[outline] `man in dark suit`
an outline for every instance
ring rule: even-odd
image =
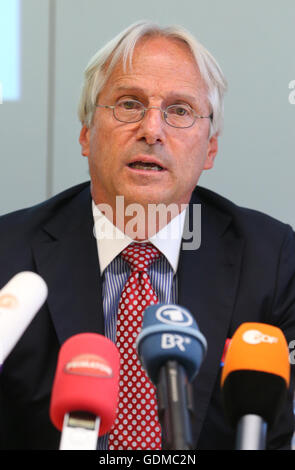
[[[80,107],[82,154],[88,158],[91,181],[70,189],[42,204],[1,218],[0,277],[2,286],[16,273],[23,270],[35,270],[45,279],[49,290],[48,299],[5,363],[1,376],[0,410],[1,448],[58,448],[60,435],[49,421],[49,403],[58,352],[62,343],[74,334],[89,331],[106,334],[106,322],[117,312],[105,312],[104,300],[106,279],[99,240],[94,235],[94,207],[111,208],[115,227],[121,224],[125,236],[137,240],[152,239],[164,226],[182,218],[184,209],[193,215],[193,206],[200,203],[202,208],[200,249],[184,250],[180,238],[178,248],[172,248],[171,259],[176,302],[188,308],[195,318],[208,343],[208,353],[194,385],[194,395],[196,412],[192,427],[196,449],[232,449],[235,444],[235,432],[229,425],[222,409],[220,393],[220,363],[227,338],[231,338],[237,327],[245,321],[261,322],[276,325],[285,333],[288,343],[295,338],[295,245],[294,234],[291,228],[263,214],[241,208],[212,192],[196,186],[202,170],[212,168],[218,147],[218,137],[222,124],[222,99],[225,88],[225,80],[217,64],[204,48],[182,30],[164,31],[143,23],[131,27],[96,56],[87,68]],[[268,448],[289,448],[293,430],[292,393],[291,386],[287,402],[268,435]],[[172,204],[178,209],[176,215],[165,221],[159,220],[154,234],[146,223],[149,205],[162,203],[166,208]],[[136,202],[144,211],[135,235],[130,213],[118,214],[116,208],[117,196],[124,196],[125,208]],[[128,58],[132,52],[132,68]],[[127,59],[124,67],[123,56]]]

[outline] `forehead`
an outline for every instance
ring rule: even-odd
[[[119,61],[114,68],[102,92],[122,91],[134,88],[141,89],[152,96],[161,96],[167,94],[188,94],[197,99],[206,95],[206,87],[200,73],[194,57],[188,46],[182,40],[159,37],[147,38],[141,39],[134,49],[131,66],[128,60],[125,69],[121,60]]]

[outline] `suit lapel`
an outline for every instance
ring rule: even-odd
[[[220,367],[220,361],[229,329],[239,278],[244,242],[235,231],[231,229],[231,217],[224,214],[210,204],[204,203],[194,195],[189,209],[192,215],[192,204],[201,203],[202,209],[202,235],[200,248],[194,251],[182,250],[179,258],[178,281],[179,290],[178,303],[186,307],[195,317],[201,331],[207,339],[208,351],[195,382],[194,391],[195,404],[194,437],[197,442],[207,411],[210,400]],[[102,284],[100,276],[96,242],[93,232],[93,220],[89,187],[87,187],[53,216],[34,240],[32,248],[37,270],[47,283],[49,292],[47,302],[60,344],[72,335],[84,332],[96,332],[104,335],[104,327],[102,297]]]
[[[48,287],[48,305],[60,344],[71,336],[83,332],[95,332],[104,334],[103,310],[102,305],[101,283],[96,242],[93,232],[93,221],[89,188],[87,187],[53,216],[33,242],[33,253],[38,271],[47,283]]]
[[[208,346],[207,354],[195,382],[195,407],[194,436],[196,442],[200,433],[220,367],[220,362],[228,333],[239,277],[243,248],[243,240],[231,230],[231,218],[206,204],[201,204],[202,215],[201,220],[202,229],[201,244],[199,250],[182,250],[180,257],[178,276],[179,295],[178,302],[190,311],[195,318],[201,331],[206,338]],[[195,197],[192,203],[201,203]],[[192,204],[189,211],[192,215]]]

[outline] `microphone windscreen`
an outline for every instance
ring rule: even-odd
[[[226,355],[221,377],[222,397],[225,410],[232,425],[236,426],[240,418],[248,414],[255,414],[263,418],[269,425],[273,423],[286,399],[290,378],[290,370],[288,346],[282,331],[277,327],[261,323],[243,323],[236,331],[232,339]]]
[[[142,330],[136,341],[137,352],[143,366],[154,384],[157,384],[160,370],[163,365],[169,361],[176,361],[184,367],[189,381],[193,381],[198,372],[205,355],[207,348],[207,343],[205,338],[199,330],[197,323],[188,310],[181,306],[170,304],[157,304],[148,307],[144,312]]]
[[[46,284],[38,274],[28,271],[17,273],[1,290],[0,293],[0,365],[2,364],[11,351],[27,328],[34,317],[40,309],[47,297],[48,291]]]
[[[50,418],[57,429],[62,430],[65,414],[76,411],[83,411],[92,413],[101,419],[99,435],[105,435],[112,426],[116,416],[119,382],[120,355],[117,348],[113,342],[104,336],[94,333],[82,333],[71,337],[63,344],[60,350],[52,391],[50,407]]]

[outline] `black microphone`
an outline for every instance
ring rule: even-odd
[[[237,432],[236,443],[236,450],[264,450],[266,446],[267,429],[272,426],[286,400],[290,377],[290,370],[288,346],[282,331],[278,328],[270,325],[259,323],[244,323],[238,328],[233,337],[227,352],[221,377],[222,397],[224,408],[230,422]]]
[[[138,354],[142,364],[151,380],[156,385],[159,418],[162,428],[162,450],[189,450],[194,448],[193,444],[191,426],[191,415],[193,411],[191,384],[198,372],[207,350],[207,342],[199,330],[196,322],[187,309],[183,307],[171,304],[157,304],[147,308],[144,313],[142,330],[137,339],[136,344]]]

